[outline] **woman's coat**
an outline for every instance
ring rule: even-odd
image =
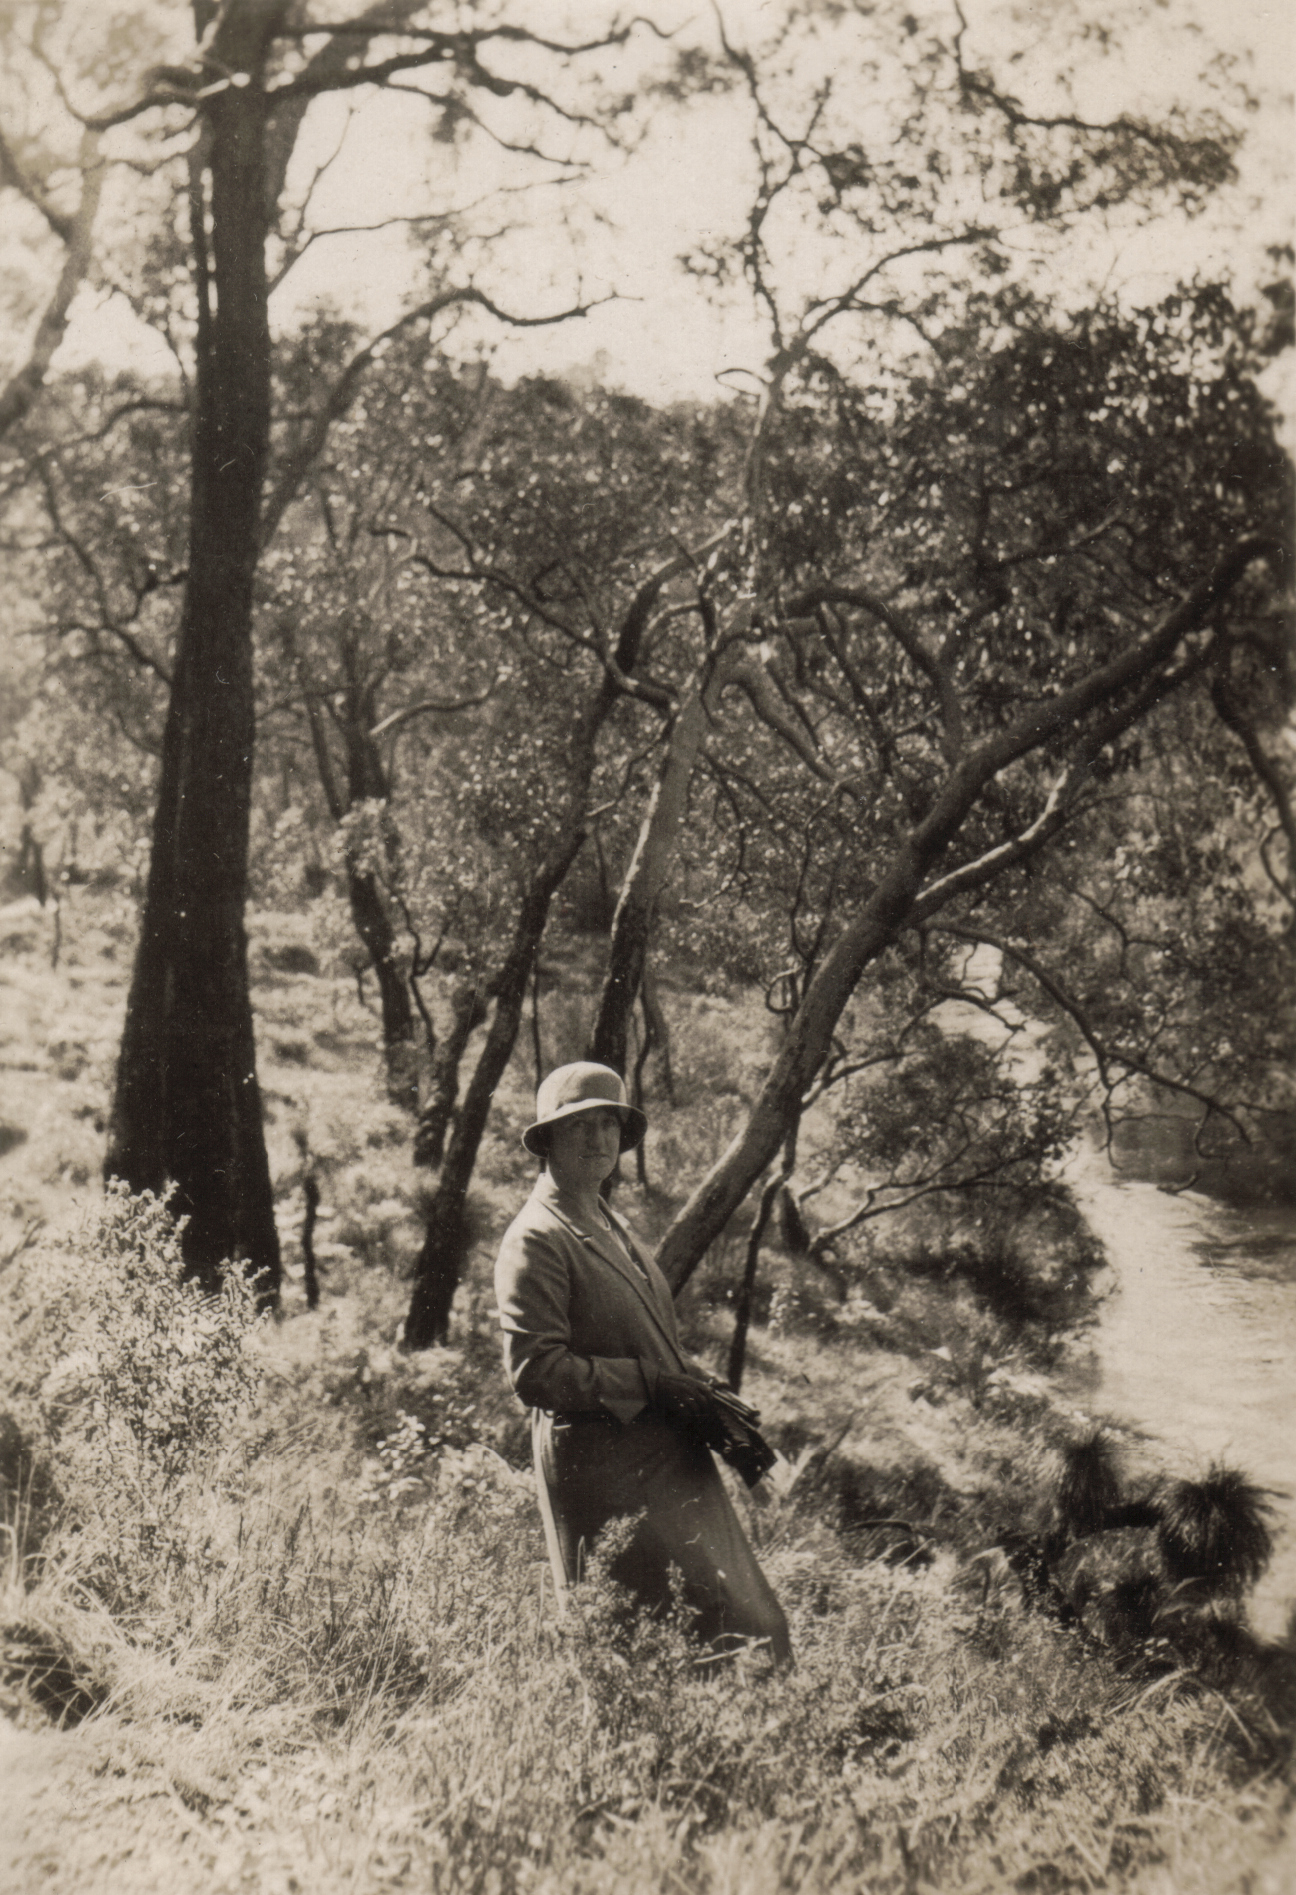
[[[678,1567],[699,1636],[722,1647],[760,1639],[780,1658],[790,1650],[785,1617],[755,1559],[707,1448],[650,1412],[649,1387],[655,1371],[706,1376],[681,1350],[670,1287],[620,1219],[613,1218],[627,1251],[610,1235],[593,1236],[583,1230],[547,1171],[502,1240],[495,1275],[506,1369],[519,1398],[532,1410],[532,1438],[540,1506],[559,1597],[580,1577],[584,1558],[595,1536],[611,1519],[643,1514],[629,1545],[612,1566],[612,1575],[652,1608],[670,1602],[670,1568]]]

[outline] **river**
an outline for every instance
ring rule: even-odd
[[[1127,1423],[1149,1438],[1149,1459],[1178,1474],[1203,1473],[1210,1462],[1220,1458],[1272,1492],[1275,1557],[1251,1600],[1251,1622],[1266,1636],[1280,1635],[1296,1599],[1296,1209],[1234,1210],[1195,1193],[1169,1194],[1153,1183],[1119,1181],[1096,1153],[1075,1157],[1067,1175],[1091,1227],[1106,1247],[1112,1273],[1100,1306],[1089,1363],[1075,1367],[1071,1396],[1091,1413]]]

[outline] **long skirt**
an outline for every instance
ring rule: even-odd
[[[708,1449],[659,1419],[644,1415],[626,1427],[612,1418],[556,1417],[533,1411],[533,1446],[538,1492],[550,1559],[560,1599],[580,1578],[594,1539],[611,1520],[640,1516],[629,1544],[611,1565],[611,1575],[648,1610],[661,1612],[671,1601],[671,1568],[679,1570],[696,1635],[717,1650],[736,1650],[757,1640],[780,1662],[791,1655],[786,1617],[756,1560]]]

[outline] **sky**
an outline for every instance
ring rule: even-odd
[[[769,339],[744,293],[718,305],[678,269],[678,255],[739,227],[747,200],[747,129],[743,101],[718,98],[660,111],[635,155],[608,163],[602,153],[590,184],[522,193],[537,168],[484,148],[456,157],[427,138],[427,108],[408,96],[387,95],[359,106],[349,94],[314,106],[300,146],[296,182],[342,147],[316,188],[315,213],[323,226],[376,226],[429,206],[478,204],[487,222],[510,228],[483,249],[484,279],[510,308],[529,315],[564,306],[577,271],[585,295],[614,297],[575,325],[506,333],[487,319],[468,322],[456,342],[477,341],[505,378],[537,370],[599,379],[655,400],[708,396],[751,377],[768,357]],[[1286,0],[1118,0],[1116,14],[1129,49],[1125,59],[1074,69],[1087,111],[1153,108],[1172,91],[1194,103],[1197,71],[1208,39],[1233,58],[1257,96],[1239,194],[1185,232],[1177,223],[1112,238],[1071,264],[1146,300],[1186,270],[1236,266],[1254,282],[1261,280],[1263,245],[1293,234],[1293,118],[1289,92],[1296,75],[1296,9]],[[403,225],[334,235],[315,244],[276,293],[271,312],[286,327],[323,303],[376,330],[393,320],[417,287],[418,273]],[[1093,0],[967,0],[965,11],[976,52],[1007,61],[1011,48],[1039,49],[1063,17],[1091,23],[1111,12]],[[165,372],[165,354],[116,303],[84,298],[59,364],[95,356]],[[641,30],[622,53],[603,61],[603,76],[614,86],[632,89],[661,46]],[[645,10],[658,24],[715,40],[707,6],[654,0]],[[724,21],[734,41],[756,41],[771,10],[760,0],[725,0]],[[603,5],[586,0],[568,9],[577,33],[606,17]],[[561,8],[550,0],[517,0],[537,7],[546,31],[555,33]]]

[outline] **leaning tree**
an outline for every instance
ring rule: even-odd
[[[1083,1034],[1086,1006],[1037,956],[1020,925],[1042,861],[1114,844],[1101,827],[1119,801],[1131,849],[1170,776],[1128,789],[1126,779],[1185,740],[1225,778],[1240,757],[1271,816],[1274,899],[1290,902],[1290,790],[1273,734],[1286,683],[1281,608],[1290,507],[1287,465],[1255,380],[1264,346],[1221,293],[1198,285],[1152,309],[1082,307],[1084,270],[1109,266],[1112,246],[1151,217],[1196,216],[1230,177],[1239,136],[1220,113],[1098,116],[1038,48],[1020,57],[1010,91],[959,11],[951,25],[849,8],[828,16],[789,13],[755,54],[722,35],[723,61],[752,108],[751,199],[740,234],[693,254],[700,278],[746,281],[770,331],[737,538],[746,562],[711,638],[709,683],[728,708],[693,760],[724,792],[740,832],[760,827],[767,780],[750,768],[752,719],[715,669],[726,650],[758,633],[760,666],[820,795],[814,848],[776,814],[768,820],[801,906],[795,1005],[750,1116],[666,1232],[658,1258],[677,1288],[789,1139],[834,1050],[841,1014],[867,972],[907,933],[978,930]],[[1192,1081],[1188,1062],[1148,1053],[1146,1041],[1091,1032],[1103,1082],[1145,1060],[1151,1083]],[[656,817],[678,824],[688,804],[666,756]],[[1103,905],[1104,953],[1120,946],[1121,904]],[[842,78],[868,72],[868,106]]]
[[[771,913],[789,919],[779,950],[794,976],[782,1040],[748,1120],[665,1234],[660,1257],[677,1285],[794,1133],[805,1104],[838,1062],[862,1057],[841,1024],[848,1004],[902,942],[929,940],[933,956],[981,945],[997,956],[1004,990],[1036,1016],[1062,1022],[1111,1125],[1139,1087],[1186,1101],[1201,1119],[1245,1136],[1273,1092],[1284,1022],[1231,990],[1229,968],[1276,966],[1291,948],[1291,778],[1276,740],[1292,683],[1284,600],[1292,478],[1255,376],[1262,359],[1251,319],[1206,289],[1141,312],[1098,311],[1059,322],[1014,290],[992,298],[904,389],[862,388],[820,363],[793,393],[767,471],[778,520],[768,540],[781,582],[765,624],[772,666],[834,780],[807,821],[805,785],[769,813],[727,765],[723,732],[712,738],[713,769],[750,859],[765,834]]]
[[[500,683],[479,715],[471,752],[452,751],[455,785],[440,764],[437,796],[448,817],[433,830],[444,873],[434,898],[443,911],[464,901],[453,925],[455,964],[447,1027],[426,1102],[415,1152],[439,1166],[404,1334],[409,1347],[442,1340],[467,1247],[467,1194],[495,1091],[513,1052],[554,897],[600,817],[627,796],[644,717],[654,721],[669,693],[661,680],[681,591],[689,594],[717,538],[711,431],[686,413],[663,417],[632,397],[588,395],[537,377],[500,397],[469,466],[445,493],[424,479],[402,507],[374,523],[406,547],[406,561],[442,600],[460,599],[477,648],[496,652]],[[461,1098],[457,1098],[459,1062],[475,1027],[485,1029]],[[490,893],[492,925],[466,937],[465,923]]]

